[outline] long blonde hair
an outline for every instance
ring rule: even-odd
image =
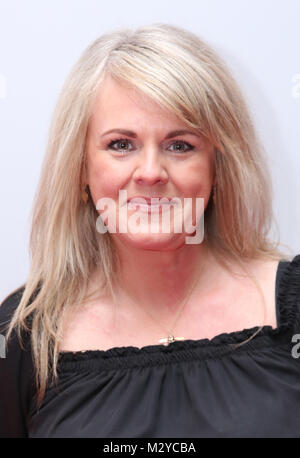
[[[85,50],[64,83],[53,114],[40,180],[33,203],[30,242],[31,266],[21,300],[10,322],[6,339],[7,345],[13,328],[17,329],[21,345],[21,329],[29,330],[27,318],[31,317],[30,334],[36,374],[37,404],[41,403],[50,375],[56,380],[62,322],[67,311],[88,297],[88,281],[96,266],[101,274],[102,287],[113,295],[118,264],[118,258],[109,233],[99,234],[95,229],[96,219],[99,215],[91,199],[85,205],[81,198],[85,165],[85,146],[88,125],[97,92],[104,77],[109,74],[114,79],[139,89],[207,137],[215,147],[215,167],[217,180],[216,205],[210,200],[205,213],[205,240],[212,253],[226,266],[226,260],[269,259],[281,259],[287,256],[278,249],[279,242],[270,241],[267,236],[273,222],[272,203],[272,189],[265,152],[257,136],[241,93],[225,64],[205,42],[192,33],[177,26],[161,23],[140,27],[136,30],[120,29],[100,36]]]

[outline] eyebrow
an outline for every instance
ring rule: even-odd
[[[125,129],[116,128],[107,131],[102,134],[101,137],[102,137],[111,133],[118,133],[122,134],[135,138],[138,136],[135,132]],[[165,138],[167,139],[175,137],[181,135],[189,135],[198,136],[197,134],[191,131],[185,130],[173,130],[175,131],[170,131],[166,136]]]

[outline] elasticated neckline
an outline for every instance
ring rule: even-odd
[[[176,341],[166,346],[162,344],[145,346],[141,348],[131,346],[115,347],[105,350],[67,351],[60,351],[58,359],[58,371],[74,371],[108,369],[137,367],[191,360],[196,358],[204,360],[208,358],[219,358],[232,351],[236,345],[250,338],[252,339],[233,350],[239,352],[267,348],[289,343],[299,313],[297,303],[300,296],[300,255],[296,255],[292,261],[279,261],[276,277],[276,303],[277,327],[273,328],[269,325],[263,326],[260,330],[259,326],[229,333],[222,333],[211,339],[207,339]],[[257,332],[255,336],[251,337]]]

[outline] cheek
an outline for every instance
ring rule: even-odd
[[[201,162],[201,161],[193,164],[182,173],[180,181],[178,179],[178,186],[182,191],[185,196],[196,197],[204,197],[206,201],[209,196],[213,182],[213,164],[209,161]]]
[[[125,173],[119,163],[117,166],[113,165],[108,161],[102,160],[92,161],[88,164],[88,179],[89,185],[94,202],[95,201],[102,197],[110,197],[115,199],[118,198],[119,189],[122,189],[123,185],[126,181]]]

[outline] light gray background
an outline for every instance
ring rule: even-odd
[[[300,99],[300,0],[113,0],[109,1],[95,0],[0,0],[0,136],[1,170],[0,190],[1,208],[0,247],[1,252],[0,271],[0,303],[6,295],[26,281],[29,268],[28,244],[29,240],[29,216],[45,149],[50,117],[60,89],[71,68],[87,45],[104,32],[123,26],[135,27],[156,22],[165,22],[182,26],[196,33],[214,47],[226,61],[243,90],[269,157],[274,187],[274,210],[280,232],[281,241],[288,244],[296,255],[300,252],[300,211],[298,199],[300,192],[300,141],[299,137]]]

